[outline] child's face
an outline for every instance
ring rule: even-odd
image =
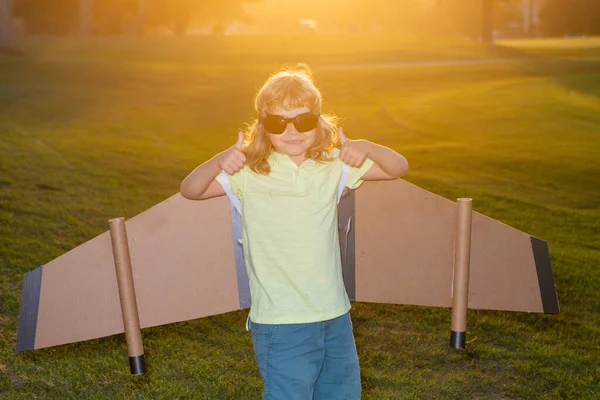
[[[285,131],[281,134],[269,134],[270,139],[273,146],[278,153],[288,155],[296,164],[300,165],[306,158],[306,151],[315,143],[316,135],[316,128],[306,132],[298,132],[292,122],[288,123]],[[310,112],[310,108],[305,107],[288,110],[277,109],[274,114],[282,116],[285,118],[293,118],[300,114]]]

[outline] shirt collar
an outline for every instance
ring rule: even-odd
[[[298,168],[310,167],[316,165],[318,162],[311,158],[306,159],[299,167],[288,155],[279,153],[275,151],[272,151],[268,158],[269,163],[272,165],[275,163],[283,164],[283,165],[287,164],[295,166]]]

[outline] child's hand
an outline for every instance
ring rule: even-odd
[[[365,160],[368,154],[368,142],[361,140],[352,140],[348,139],[344,136],[342,128],[338,128],[338,133],[341,143],[342,147],[338,157],[341,161],[349,166],[354,167],[360,167]]]
[[[235,145],[219,154],[218,157],[217,164],[221,170],[223,170],[230,175],[234,174],[236,172],[242,168],[246,160],[246,156],[242,151],[242,146],[244,139],[244,135],[242,132],[238,132],[238,139]]]

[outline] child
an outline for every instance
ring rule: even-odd
[[[223,185],[229,185],[242,204],[242,240],[251,293],[251,306],[249,321],[256,361],[264,384],[264,399],[359,399],[361,390],[359,366],[349,313],[350,304],[342,278],[337,222],[337,193],[344,162],[349,166],[346,187],[355,189],[365,180],[395,179],[407,171],[408,165],[404,157],[390,149],[364,140],[350,140],[345,137],[341,128],[336,129],[334,117],[321,113],[322,97],[314,85],[309,68],[301,64],[298,68],[284,70],[270,77],[256,96],[255,103],[258,118],[246,133],[239,132],[235,145],[220,153],[191,172],[181,184],[181,194],[188,199],[205,199],[225,194]],[[340,139],[341,151],[333,147]],[[218,174],[223,170],[227,177]]]

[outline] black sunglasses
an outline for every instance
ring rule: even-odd
[[[286,118],[282,116],[268,114],[266,117],[258,119],[266,131],[271,134],[282,134],[286,129],[288,123],[292,123],[298,132],[307,132],[316,128],[318,124],[319,115],[311,112],[300,114],[292,118]]]

